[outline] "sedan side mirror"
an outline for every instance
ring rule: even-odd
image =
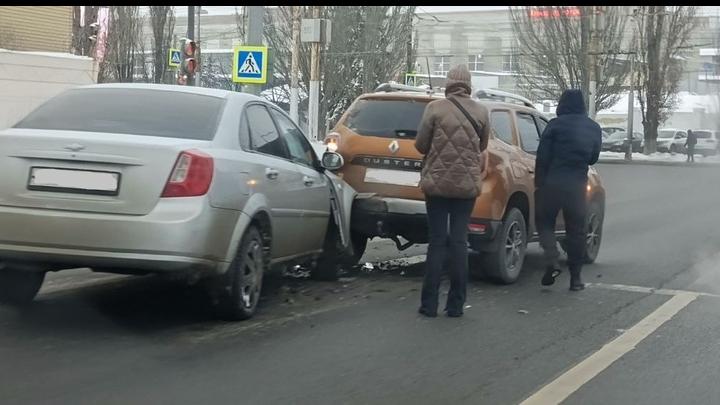
[[[344,164],[344,160],[342,156],[335,152],[326,151],[323,155],[321,163],[323,168],[327,169],[332,171],[340,169]]]

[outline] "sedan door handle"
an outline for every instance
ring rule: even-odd
[[[303,179],[304,184],[309,187],[310,186],[314,185],[315,181],[314,179],[308,176],[304,176]]]
[[[274,180],[278,178],[279,174],[279,173],[276,169],[270,168],[266,168],[265,171],[266,177],[271,180]]]

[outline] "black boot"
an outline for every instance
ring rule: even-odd
[[[571,269],[570,272],[571,273],[570,288],[571,291],[580,291],[585,289],[585,284],[581,282],[580,270],[578,269]]]
[[[540,283],[544,286],[549,286],[554,284],[556,278],[560,275],[562,271],[557,263],[546,266],[546,271]]]

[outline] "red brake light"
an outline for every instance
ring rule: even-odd
[[[185,197],[200,196],[206,194],[211,184],[214,170],[214,162],[212,157],[204,153],[197,150],[188,150],[180,153],[162,195],[163,198],[174,197]]]
[[[484,234],[487,230],[487,226],[484,224],[476,224],[470,223],[472,224],[469,224],[468,228],[471,233]]]

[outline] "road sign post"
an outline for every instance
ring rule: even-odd
[[[268,57],[267,47],[261,46],[235,46],[233,54],[233,82],[237,83],[254,84],[263,84],[267,83]]]

